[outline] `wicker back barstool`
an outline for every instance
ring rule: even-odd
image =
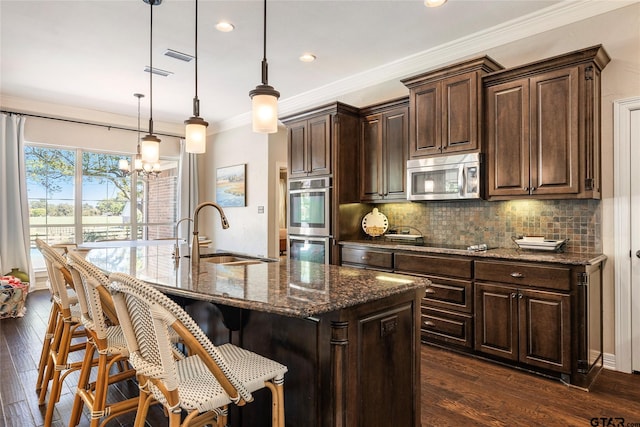
[[[79,424],[84,405],[89,409],[91,426],[96,427],[123,413],[135,410],[137,406],[137,397],[107,404],[107,391],[110,384],[130,379],[135,376],[135,371],[128,366],[128,352],[124,336],[117,317],[111,296],[107,288],[109,283],[108,276],[91,263],[85,260],[83,253],[71,250],[67,256],[69,269],[71,273],[81,309],[81,320],[90,338],[87,342],[70,419],[68,427],[74,427]],[[95,380],[91,382],[93,366],[96,367]],[[97,351],[97,360],[93,359]]]
[[[127,274],[113,273],[109,277],[112,282],[110,288],[130,353],[130,360],[142,382],[140,387],[148,396],[141,392],[135,426],[140,427],[144,425],[149,403],[155,399],[163,404],[169,415],[170,427],[215,423],[219,426],[225,426],[227,419],[227,406],[232,403],[241,406],[253,400],[252,392],[267,387],[272,393],[272,427],[284,427],[284,376],[287,371],[285,366],[259,355],[230,344],[215,346],[190,316],[172,300],[154,288]],[[187,355],[177,354],[169,339],[171,330],[179,334],[188,350]],[[181,415],[183,411],[187,414],[181,423]]]
[[[68,357],[70,353],[84,349],[86,344],[86,335],[80,319],[81,315],[76,293],[67,285],[72,282],[71,276],[66,267],[66,260],[62,254],[41,239],[36,239],[36,245],[44,257],[50,284],[50,289],[53,302],[41,356],[38,379],[36,389],[39,393],[39,405],[47,404],[45,416],[45,425],[51,425],[55,406],[60,397],[62,384],[65,378],[72,372],[80,369],[82,362],[69,362]],[[49,382],[51,387],[48,400],[46,398]],[[82,342],[76,342],[72,340],[77,337],[82,337]]]

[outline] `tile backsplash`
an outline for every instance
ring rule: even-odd
[[[599,200],[527,200],[492,202],[474,200],[466,201],[414,203],[392,203],[373,206],[386,215],[389,221],[389,228],[408,229],[411,234],[422,234],[426,242],[468,245],[485,243],[492,247],[516,248],[512,238],[524,235],[535,236],[543,236],[549,239],[569,239],[564,252],[583,253],[602,252],[601,225],[601,205]]]

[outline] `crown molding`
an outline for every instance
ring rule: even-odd
[[[393,80],[397,80],[460,60],[469,56],[481,54],[487,50],[583,20],[640,2],[640,0],[567,0],[536,12],[415,54],[368,70],[294,96],[279,101],[279,115],[284,115],[337,100],[344,95]],[[219,132],[250,124],[251,114],[245,113],[216,124],[216,132]]]

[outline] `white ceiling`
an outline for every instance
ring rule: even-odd
[[[537,31],[556,17],[577,20],[630,3],[611,0],[588,1],[564,0],[450,0],[441,8],[426,8],[421,1],[397,0],[375,1],[348,0],[336,1],[314,0],[293,1],[270,0],[268,4],[267,55],[269,66],[269,83],[281,92],[280,113],[325,100],[339,99],[341,94],[389,79],[416,74],[431,62],[441,64],[466,56],[461,40],[478,43],[489,34],[508,34],[512,38],[526,36],[526,29],[538,25]],[[150,6],[140,0],[0,0],[1,47],[0,94],[9,96],[130,116],[136,116],[137,106],[135,92],[143,93],[142,118],[149,118],[149,74],[142,71],[149,62],[149,38]],[[261,82],[263,1],[237,0],[233,1],[199,0],[198,93],[201,102],[200,115],[218,129],[235,120],[248,120],[250,107],[248,92]],[[153,66],[175,73],[168,77],[153,76],[153,119],[179,124],[191,115],[194,92],[194,62],[186,63],[162,55],[167,48],[194,54],[194,0],[166,0],[153,8]],[[232,33],[220,33],[213,26],[220,20],[227,20],[236,26]],[[297,58],[307,51],[318,56],[314,63],[303,63]]]

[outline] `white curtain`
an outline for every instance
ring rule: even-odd
[[[18,268],[28,274],[31,281],[36,282],[30,259],[29,214],[27,196],[24,150],[24,128],[25,118],[14,114],[1,114],[0,154],[0,193],[3,199],[0,203],[0,274],[5,274],[13,268]]]
[[[178,219],[180,219],[191,216],[199,202],[198,197],[198,179],[197,154],[187,153],[185,149],[185,139],[180,139],[180,153],[178,179],[179,183],[178,188]],[[178,232],[178,236],[185,238],[189,243],[193,224],[189,221],[183,221],[180,225]]]

